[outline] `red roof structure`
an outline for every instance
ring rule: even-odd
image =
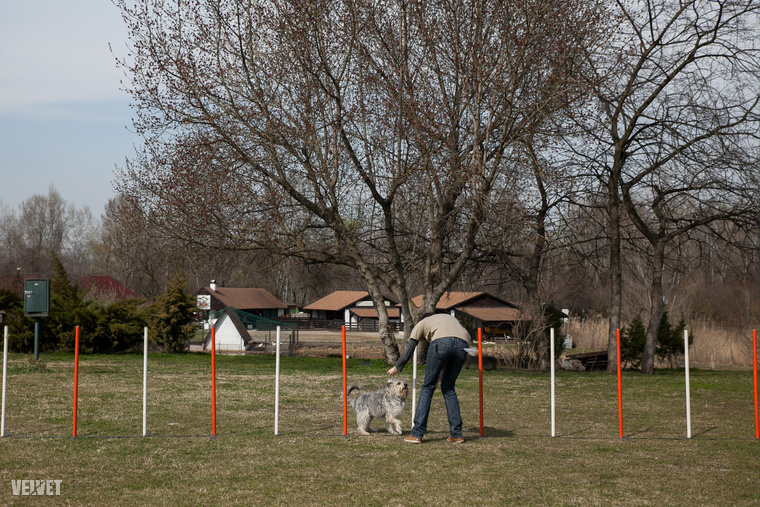
[[[101,300],[114,300],[135,299],[139,296],[112,277],[103,275],[89,275],[77,278],[76,277],[75,282],[81,289],[85,290],[92,299]]]
[[[101,275],[88,275],[86,276],[72,278],[70,282],[85,291],[90,298],[100,301],[111,301],[138,298],[139,296],[111,276]],[[23,294],[24,280],[14,276],[8,277],[0,277],[0,289],[6,289],[21,295]],[[38,278],[28,276],[24,278]]]
[[[23,295],[23,280],[15,276],[6,276],[4,277],[0,277],[0,289],[2,289],[19,294],[20,296]]]

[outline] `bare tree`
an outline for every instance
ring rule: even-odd
[[[744,184],[742,160],[734,157],[752,145],[747,141],[757,136],[758,90],[758,3],[751,1],[736,1],[624,2],[619,0],[614,3],[622,25],[610,42],[611,54],[592,62],[599,122],[588,134],[583,151],[607,189],[610,239],[611,311],[608,357],[612,369],[617,355],[614,338],[615,329],[620,328],[622,298],[621,283],[621,213],[627,211],[636,227],[652,246],[653,264],[652,281],[653,301],[647,347],[653,354],[647,354],[644,371],[651,372],[656,331],[662,313],[661,270],[664,247],[673,237],[704,221],[709,214],[713,220],[727,215],[716,212],[715,201],[730,197],[730,189]],[[679,215],[673,204],[687,200],[699,216],[692,219]],[[638,206],[649,202],[646,217]]]
[[[18,208],[18,216],[13,210],[5,208],[1,210],[3,239],[6,264],[2,269],[8,273],[14,273],[19,266],[26,276],[42,276],[52,272],[51,253],[55,254],[67,264],[70,271],[75,274],[82,274],[87,271],[93,246],[92,242],[99,226],[93,218],[88,206],[78,210],[73,204],[68,204],[55,187],[51,184],[47,195],[36,194],[22,201]]]
[[[145,157],[124,169],[121,191],[142,200],[171,233],[193,242],[225,248],[267,248],[279,254],[355,268],[371,294],[380,317],[381,337],[389,362],[399,355],[389,327],[383,292],[389,290],[401,301],[405,321],[415,319],[409,293],[410,278],[423,289],[422,311],[432,310],[440,296],[457,280],[478,243],[481,226],[489,219],[492,203],[504,198],[506,158],[518,139],[541,118],[567,108],[580,94],[574,71],[584,40],[593,36],[602,14],[592,1],[561,2],[530,0],[507,4],[495,1],[448,2],[327,0],[319,1],[200,1],[171,3],[147,1],[119,3],[132,34],[131,90],[138,106],[138,128],[150,138]]]

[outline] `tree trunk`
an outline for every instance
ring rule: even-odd
[[[641,363],[642,373],[650,375],[654,373],[654,365],[657,342],[659,327],[664,311],[663,289],[662,283],[664,260],[665,241],[661,239],[654,244],[655,250],[652,260],[652,271],[650,289],[652,301],[650,316]]]
[[[616,372],[617,364],[617,344],[616,335],[621,326],[622,292],[621,240],[620,223],[620,203],[618,191],[619,174],[619,166],[615,163],[608,181],[608,188],[610,255],[610,309],[607,372]]]
[[[381,292],[379,284],[365,264],[359,263],[359,271],[363,277],[378,314],[380,339],[383,347],[383,353],[387,364],[391,365],[395,364],[400,356],[399,349],[393,332],[391,329],[387,309],[385,305],[385,298]]]

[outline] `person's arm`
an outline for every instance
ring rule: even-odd
[[[418,341],[414,339],[410,339],[404,352],[398,360],[395,366],[388,370],[387,375],[392,376],[399,372],[401,372],[406,364],[412,357],[412,355],[418,343]]]

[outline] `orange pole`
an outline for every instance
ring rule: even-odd
[[[622,391],[621,368],[621,361],[620,338],[620,329],[617,329],[616,336],[616,345],[617,367],[617,377],[618,399],[618,406],[619,428],[619,437],[623,439],[623,423],[622,400]]]
[[[211,332],[211,359],[212,381],[212,434],[216,437],[216,384],[215,353],[215,329],[212,325]]]
[[[343,436],[347,435],[347,375],[346,352],[346,330],[345,326],[342,326],[342,348],[343,388]]]
[[[479,377],[479,436],[484,437],[484,426],[483,403],[483,370],[482,347],[482,328],[478,328],[478,355]]]
[[[73,421],[72,438],[76,438],[77,434],[77,418],[78,396],[78,378],[79,356],[79,346],[80,330],[79,326],[75,326],[75,342],[74,387],[73,414]]]
[[[758,371],[757,364],[758,366],[757,357],[757,331],[753,329],[753,369],[754,391],[755,422],[755,438],[760,440],[760,414],[758,406]]]

